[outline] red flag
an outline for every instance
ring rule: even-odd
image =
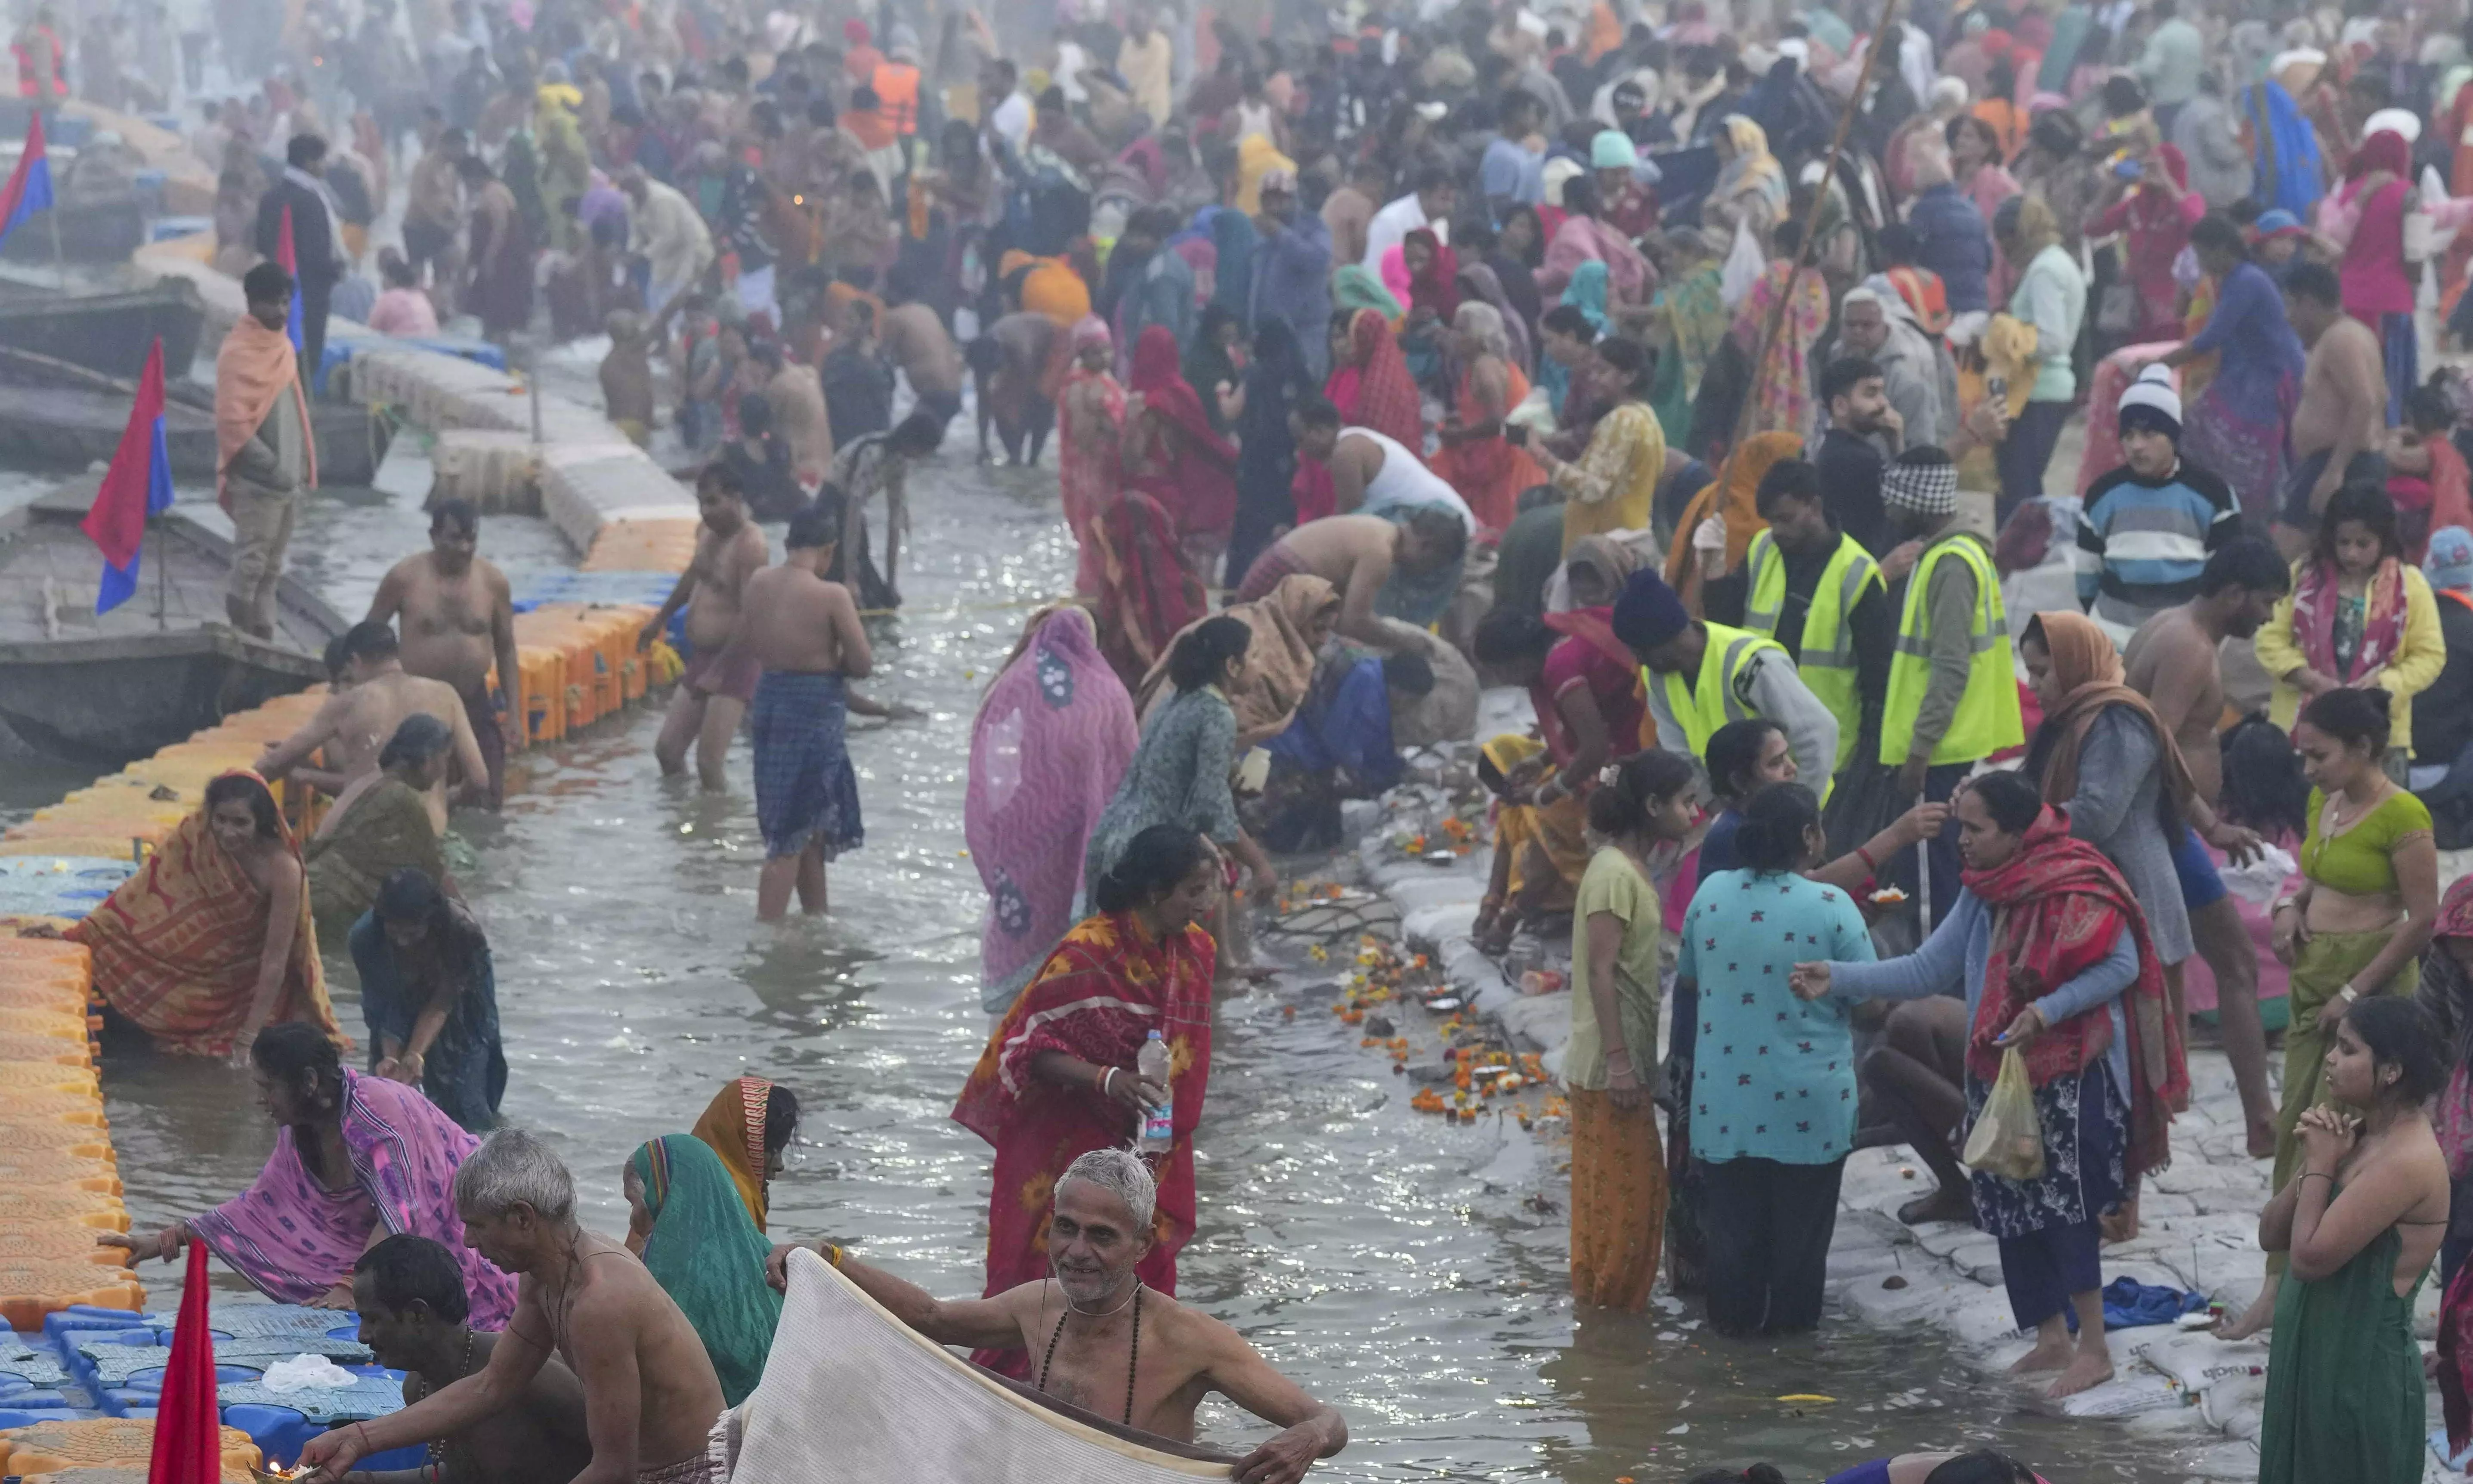
[[[191,1239],[181,1304],[171,1345],[172,1355],[163,1378],[148,1474],[148,1484],[218,1484],[222,1472],[217,1381],[209,1311],[207,1244]]]
[[[107,569],[99,586],[97,613],[107,611],[133,594],[141,544],[148,518],[169,508],[174,498],[164,430],[165,396],[162,347],[157,336],[143,370],[128,425],[82,528],[102,553]]]
[[[37,211],[50,209],[54,203],[41,112],[32,114],[27,139],[16,165],[4,187],[0,187],[0,240],[5,240],[12,230]]]

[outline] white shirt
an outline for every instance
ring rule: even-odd
[[[1448,221],[1429,222],[1417,195],[1412,192],[1381,207],[1370,220],[1362,267],[1380,277],[1383,254],[1390,249],[1401,245],[1407,233],[1418,228],[1430,227],[1444,245],[1448,246]]]
[[[991,112],[990,125],[1002,136],[1017,153],[1022,149],[1028,137],[1033,122],[1033,109],[1030,102],[1024,94],[1018,90],[1011,94]]]

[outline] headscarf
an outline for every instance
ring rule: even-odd
[[[1504,292],[1501,277],[1487,263],[1471,261],[1461,264],[1459,277],[1464,290],[1463,308],[1470,294],[1493,307],[1502,322],[1509,348],[1508,355],[1525,373],[1534,371],[1534,352],[1528,327]]]
[[[2473,532],[2461,526],[2449,526],[2433,533],[2428,541],[2423,565],[2424,575],[2434,591],[2473,592]]]
[[[1423,419],[1420,395],[1401,349],[1380,311],[1359,309],[1350,325],[1353,363],[1335,368],[1325,391],[1349,422],[1377,431],[1410,448],[1422,447]]]
[[[1996,1080],[2004,1052],[1990,1043],[2029,1005],[2107,957],[2122,931],[2135,935],[2139,974],[2120,999],[2128,1037],[2130,1124],[2127,1173],[2133,1177],[2168,1164],[2171,1111],[2186,1103],[2190,1080],[2177,1019],[2166,1003],[2165,976],[2137,900],[2114,864],[2094,846],[2070,836],[2067,812],[2048,804],[2025,832],[2014,854],[2000,868],[1964,871],[1961,881],[1992,913],[1995,927],[1984,984],[1968,1037],[1965,1059],[1968,1074],[1988,1085]],[[2099,1006],[2049,1028],[2023,1050],[2028,1075],[2036,1087],[2083,1071],[2104,1055],[2111,1041],[2111,1016]]]
[[[2321,157],[2316,132],[2283,83],[2270,78],[2245,87],[2242,95],[2244,115],[2250,127],[2259,187],[2256,194],[2265,204],[2298,214],[2306,211],[2321,197]]]
[[[2037,613],[2024,636],[2037,637],[2050,652],[2053,677],[2065,693],[2060,703],[2046,713],[2030,752],[2030,770],[2040,763],[2042,792],[2047,802],[2065,806],[2077,797],[2080,783],[2079,763],[2086,735],[2102,712],[2117,706],[2137,713],[2152,733],[2158,746],[2163,787],[2176,820],[2185,820],[2197,789],[2173,734],[2161,724],[2146,695],[2125,684],[2123,662],[2109,635],[2093,620],[2075,610]]]
[[[1639,557],[1633,548],[1610,536],[1600,534],[1586,537],[1573,543],[1563,563],[1567,574],[1575,569],[1591,569],[1599,574],[1604,591],[1619,593],[1639,565]]]
[[[694,1136],[710,1147],[728,1169],[756,1231],[766,1230],[768,1156],[764,1140],[772,1082],[753,1075],[732,1079],[712,1098],[693,1127]]]
[[[1228,347],[1220,344],[1219,329],[1239,320],[1237,312],[1215,300],[1203,308],[1191,342],[1183,354],[1182,367],[1183,379],[1197,395],[1214,430],[1225,432],[1225,423],[1219,416],[1214,389],[1220,382],[1240,385],[1240,374]]]
[[[1562,297],[1562,303],[1579,308],[1598,334],[1607,333],[1611,327],[1608,300],[1610,275],[1606,262],[1591,258],[1575,268]]]
[[[1494,306],[1479,299],[1471,299],[1460,303],[1452,323],[1454,329],[1476,341],[1484,352],[1499,358],[1509,359],[1510,347],[1504,318]]]
[[[1242,319],[1247,315],[1253,288],[1255,255],[1260,243],[1260,233],[1247,214],[1232,208],[1219,208],[1209,224],[1217,257],[1212,303],[1229,309]]]
[[[1756,495],[1760,481],[1776,462],[1799,454],[1803,443],[1800,435],[1781,430],[1758,434],[1741,443],[1720,468],[1720,480],[1705,486],[1696,492],[1676,525],[1666,567],[1666,582],[1683,588],[1697,578],[1691,537],[1700,523],[1712,515],[1719,515],[1727,526],[1726,565],[1729,572],[1742,565],[1754,538],[1767,525],[1757,514]]]
[[[1766,133],[1758,123],[1741,114],[1730,114],[1721,122],[1735,155],[1721,168],[1714,194],[1727,198],[1750,190],[1758,190],[1773,210],[1783,208],[1788,199],[1788,185],[1782,165],[1770,152]]]
[[[1332,299],[1334,310],[1371,310],[1386,321],[1397,322],[1405,317],[1405,310],[1376,275],[1358,263],[1351,263],[1337,269],[1333,276]]]
[[[2343,173],[2346,182],[2358,181],[2374,171],[2384,170],[2396,178],[2398,182],[2410,186],[2412,166],[2410,145],[2401,133],[2389,129],[2383,129],[2365,137],[2346,162]]]
[[[1146,325],[1136,343],[1127,390],[1142,395],[1144,410],[1159,414],[1196,441],[1219,453],[1226,463],[1233,464],[1236,452],[1213,428],[1197,393],[1180,372],[1175,334],[1164,325]]]
[[[719,1380],[726,1405],[735,1406],[756,1388],[773,1342],[784,1300],[766,1280],[770,1245],[732,1192],[732,1173],[708,1145],[689,1135],[667,1135],[639,1145],[628,1162],[641,1184],[643,1204],[654,1223],[641,1254],[642,1263],[685,1316],[703,1343]]]
[[[1406,233],[1403,243],[1403,251],[1408,244],[1421,242],[1431,251],[1424,268],[1412,272],[1409,283],[1409,309],[1431,309],[1442,322],[1450,323],[1458,306],[1457,258],[1430,227],[1418,227]]]

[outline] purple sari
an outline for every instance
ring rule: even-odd
[[[463,1269],[472,1328],[502,1330],[515,1305],[516,1281],[464,1245],[464,1227],[451,1191],[455,1171],[480,1141],[428,1101],[418,1089],[345,1068],[342,1133],[350,1156],[354,1185],[344,1192],[328,1189],[304,1168],[289,1127],[278,1130],[275,1151],[249,1190],[187,1223],[192,1232],[268,1297],[280,1303],[306,1304],[350,1277],[352,1268],[380,1222],[389,1234],[414,1234],[438,1240],[455,1254]]]

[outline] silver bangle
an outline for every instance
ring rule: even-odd
[[[1104,1098],[1112,1095],[1112,1089],[1113,1077],[1116,1068],[1111,1066],[1103,1069],[1103,1075],[1100,1089]]]

